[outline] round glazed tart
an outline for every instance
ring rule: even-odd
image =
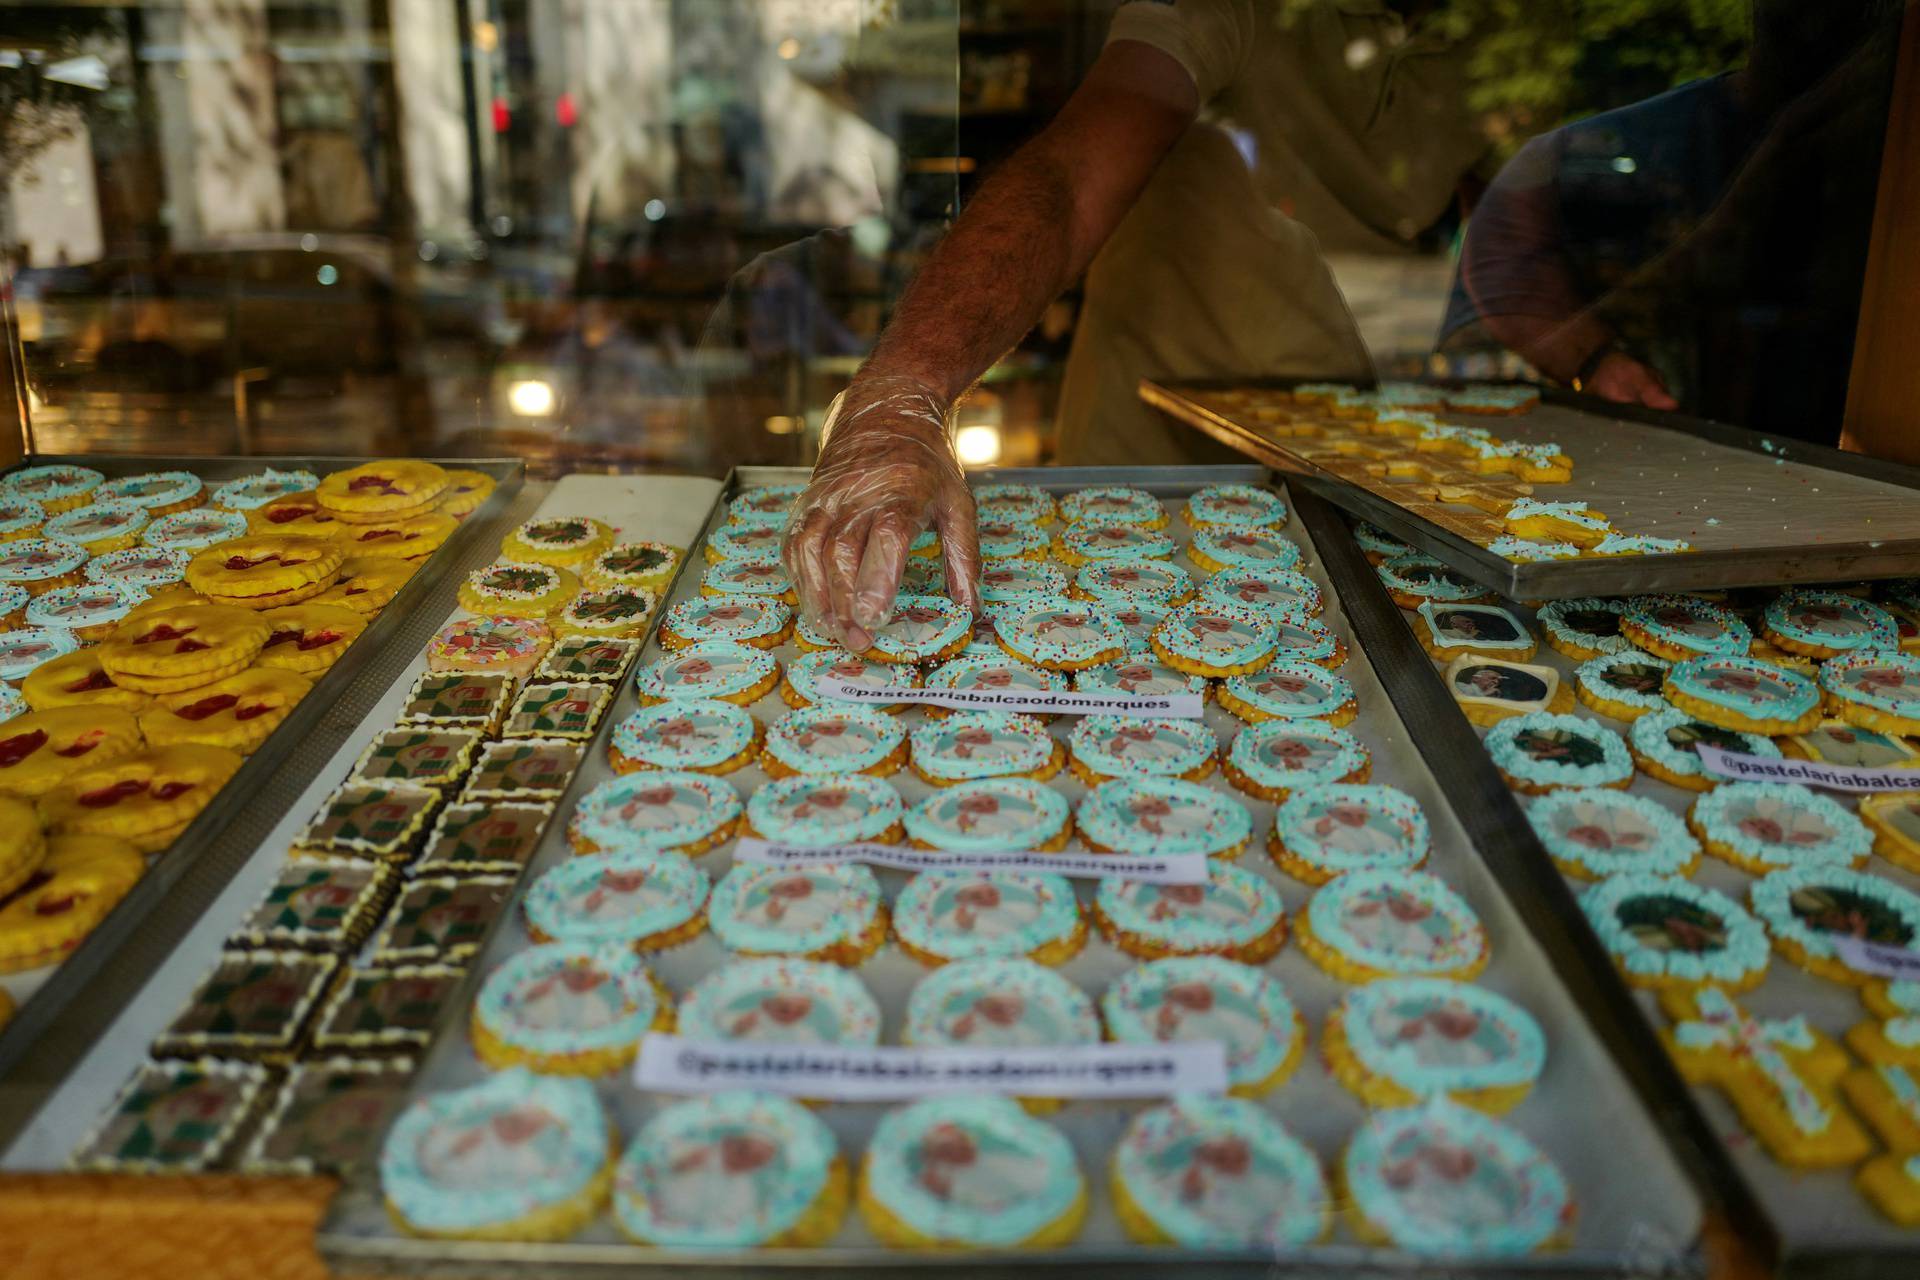
[[[785,528],[794,506],[807,487],[803,482],[771,485],[746,490],[731,500],[728,506],[728,518],[730,523],[743,526]]]
[[[74,542],[96,553],[123,548],[134,544],[151,519],[146,509],[134,503],[114,501],[93,503],[47,519],[43,531],[43,537]]]
[[[1061,567],[1050,562],[1022,560],[1005,560],[982,565],[979,583],[983,603],[994,604],[1024,600],[1034,597],[1057,597],[1065,595],[1068,585],[1067,575]]]
[[[702,578],[702,593],[718,595],[749,595],[789,600],[793,589],[782,565],[776,560],[726,560],[709,565]]]
[[[897,597],[890,618],[873,633],[869,656],[885,661],[913,663],[951,656],[964,646],[970,634],[972,618],[968,610],[943,596],[904,596]]]
[[[1064,496],[1059,500],[1059,510],[1064,519],[1071,522],[1142,525],[1156,528],[1166,523],[1166,512],[1158,498],[1144,490],[1129,486],[1106,486],[1082,489]]]
[[[1704,790],[1719,784],[1719,778],[1706,773],[1696,748],[1702,742],[1726,751],[1777,759],[1783,754],[1771,738],[1708,724],[1680,709],[1671,707],[1648,713],[1635,720],[1629,732],[1630,749],[1639,764],[1653,776],[1692,790]]]
[[[381,1185],[388,1207],[411,1233],[443,1237],[512,1235],[524,1230],[535,1238],[563,1238],[594,1215],[608,1178],[611,1133],[593,1086],[585,1080],[541,1077],[521,1068],[493,1074],[473,1087],[431,1095],[408,1106],[388,1132],[379,1156]]]
[[[476,1053],[493,1067],[525,1064],[542,1073],[596,1075],[631,1060],[641,1038],[666,1011],[651,972],[626,945],[552,943],[534,946],[512,956],[489,974],[476,999],[472,1017]]]
[[[1825,977],[1855,985],[1871,981],[1873,976],[1850,967],[1835,948],[1836,937],[1848,937],[1891,948],[1910,949],[1920,937],[1920,896],[1886,879],[1841,866],[1795,868],[1769,873],[1753,883],[1748,896],[1753,913],[1770,931],[1775,948],[1795,963]]]
[[[1371,1105],[1405,1105],[1443,1093],[1457,1101],[1504,1111],[1538,1079],[1544,1068],[1548,1043],[1537,1021],[1524,1008],[1493,992],[1448,978],[1388,978],[1346,991],[1329,1019],[1328,1039],[1339,1044],[1332,1056],[1336,1078]]]
[[[1893,650],[1899,646],[1899,627],[1894,618],[1883,609],[1860,598],[1837,591],[1796,589],[1784,592],[1767,606],[1763,615],[1763,629],[1768,640],[1790,651],[1821,658],[1857,651]]]
[[[1634,647],[1620,634],[1620,625],[1627,608],[1627,601],[1603,598],[1579,598],[1553,601],[1543,604],[1535,614],[1551,648],[1583,660],[1595,657],[1630,653]]]
[[[734,789],[726,781],[694,772],[658,771],[611,780],[597,785],[579,800],[568,829],[575,847],[583,851],[667,850],[678,849],[695,854],[730,835],[743,807]]]
[[[1696,799],[1687,820],[1710,852],[1760,874],[1776,869],[1814,865],[1857,865],[1871,854],[1873,835],[1848,808],[1827,796],[1794,784],[1755,782],[1729,782]]]
[[[1014,713],[989,711],[960,713],[917,726],[910,735],[910,758],[915,773],[930,783],[940,786],[973,779],[1021,775],[1043,780],[1058,772],[1057,746],[1039,719]]]
[[[1794,672],[1751,658],[1722,656],[1687,659],[1672,667],[1666,674],[1663,687],[1668,699],[1709,722],[1740,730],[1764,733],[1789,733],[1814,728],[1820,717],[1820,691],[1815,682]]]
[[[1169,1242],[1182,1247],[1277,1251],[1312,1243],[1326,1233],[1329,1216],[1328,1188],[1316,1157],[1260,1106],[1240,1099],[1185,1096],[1134,1116],[1114,1152],[1112,1173],[1116,1206],[1128,1234],[1141,1243]]]
[[[1073,773],[1091,784],[1121,777],[1202,777],[1214,771],[1218,744],[1211,730],[1201,721],[1088,715],[1076,723],[1069,736]]]
[[[1057,557],[1068,564],[1079,565],[1097,561],[1131,561],[1141,559],[1168,559],[1176,548],[1175,540],[1155,526],[1105,522],[1069,524],[1056,538]]]
[[[1528,818],[1550,856],[1564,872],[1583,879],[1600,880],[1624,872],[1663,875],[1688,875],[1700,859],[1700,846],[1682,820],[1663,805],[1645,797],[1605,788],[1559,790],[1539,797],[1528,806]]]
[[[714,531],[706,543],[706,556],[711,562],[733,559],[760,560],[779,558],[784,537],[784,525],[728,525]]]
[[[887,782],[866,775],[852,774],[826,777],[798,776],[777,780],[755,789],[747,804],[747,819],[753,833],[770,842],[824,848],[853,843],[896,840],[904,809],[897,791]]]
[[[611,749],[616,769],[624,773],[638,768],[679,769],[707,772],[727,772],[749,763],[761,730],[749,711],[737,704],[712,700],[678,700],[640,709],[622,721],[612,734]]]
[[[1184,673],[1150,658],[1134,660],[1125,659],[1077,672],[1073,679],[1074,691],[1098,695],[1156,697],[1187,693],[1205,696],[1208,681],[1201,676]]]
[[[1044,526],[1053,520],[1055,512],[1054,499],[1043,489],[1033,485],[1001,483],[976,486],[972,490],[979,518],[987,519],[1014,519]]]
[[[69,575],[80,571],[89,559],[89,553],[80,545],[70,542],[40,538],[29,538],[0,543],[0,585],[17,584],[35,593],[63,583]]]
[[[852,654],[840,649],[827,649],[804,654],[790,663],[786,670],[785,701],[795,706],[835,702],[833,698],[819,690],[817,680],[826,678],[865,688],[913,689],[920,684],[918,672],[910,665],[888,663]],[[865,704],[887,713],[905,710],[907,703]]]
[[[1349,720],[1355,708],[1356,693],[1348,679],[1309,660],[1287,657],[1277,659],[1257,673],[1233,676],[1223,682],[1219,694],[1221,705],[1241,718],[1255,724],[1271,720]]]
[[[1632,597],[1622,620],[1622,634],[1632,643],[1673,661],[1704,654],[1739,656],[1748,653],[1753,637],[1746,624],[1728,609],[1697,597],[1660,594]]]
[[[1069,1141],[1054,1128],[1028,1115],[1015,1101],[1000,1097],[935,1097],[889,1111],[878,1123],[864,1157],[860,1177],[860,1209],[869,1229],[884,1242],[900,1246],[1001,1247],[1065,1242],[1076,1232],[1085,1212],[1086,1186]]]
[[[54,464],[26,467],[0,478],[0,496],[38,501],[50,512],[69,510],[79,505],[106,480],[101,472],[85,467]]]
[[[1343,874],[1316,891],[1301,918],[1301,945],[1311,959],[1335,976],[1350,981],[1389,976],[1448,976],[1470,980],[1488,961],[1487,933],[1466,901],[1440,879],[1427,873],[1375,868]]]
[[[832,1131],[807,1106],[775,1095],[737,1091],[678,1102],[651,1116],[617,1166],[613,1196],[613,1217],[623,1232],[642,1244],[679,1248],[740,1248],[818,1245],[838,1230],[845,1205],[845,1173]]]
[[[312,490],[318,485],[318,478],[314,473],[303,470],[281,471],[270,467],[257,474],[230,481],[216,488],[210,499],[215,506],[243,512],[255,509],[277,499]]]
[[[1488,730],[1483,741],[1490,756],[1504,775],[1526,788],[1622,786],[1632,779],[1634,762],[1619,734],[1581,717],[1547,712],[1533,712],[1504,719]]]
[[[1161,560],[1118,560],[1096,562],[1082,567],[1074,577],[1074,590],[1078,596],[1111,606],[1142,603],[1165,607],[1193,596],[1193,586],[1190,576],[1178,566]]]
[[[1770,961],[1766,929],[1728,896],[1681,878],[1628,872],[1613,876],[1583,892],[1580,902],[1601,941],[1632,985],[1655,988],[1715,983],[1740,991],[1759,983]]]
[[[943,966],[917,983],[907,1002],[901,1037],[902,1044],[929,1047],[1064,1047],[1099,1043],[1101,1030],[1092,1000],[1073,983],[1054,970],[1025,959],[967,959]]]
[[[1300,547],[1285,536],[1268,529],[1207,526],[1195,530],[1187,552],[1189,558],[1199,567],[1219,571],[1257,570],[1266,572],[1294,570],[1301,560]]]
[[[1192,525],[1262,526],[1281,527],[1288,521],[1287,506],[1279,496],[1265,489],[1243,484],[1218,484],[1204,487],[1189,497],[1184,510],[1185,519]]]
[[[924,964],[966,959],[1029,957],[1055,963],[1072,955],[1082,944],[1085,929],[1071,884],[1064,877],[1044,873],[970,872],[927,872],[914,875],[895,901],[893,923],[901,948]]]
[[[1109,986],[1100,1003],[1108,1031],[1115,1041],[1127,1043],[1220,1042],[1225,1050],[1230,1093],[1254,1097],[1282,1083],[1301,1057],[1305,1039],[1303,1022],[1278,979],[1258,968],[1211,956],[1183,956],[1153,961],[1134,967]]]
[[[525,913],[536,941],[618,945],[651,948],[681,940],[691,930],[696,932],[712,885],[708,875],[680,854],[631,850],[572,857],[542,874],[526,892]]]
[[[118,478],[104,482],[94,492],[94,501],[128,502],[152,511],[163,508],[172,509],[198,501],[204,490],[204,484],[196,474],[183,470],[172,470]]]
[[[1168,609],[1156,604],[1128,604],[1111,607],[1109,611],[1111,617],[1123,630],[1125,651],[1127,655],[1151,656],[1153,652],[1151,642],[1151,634],[1166,618]]]
[[[0,632],[0,679],[19,682],[44,663],[77,652],[81,643],[71,630],[63,627],[31,627]]]
[[[1665,660],[1643,652],[1629,649],[1621,652],[1604,653],[1581,663],[1574,672],[1576,690],[1588,705],[1617,718],[1638,718],[1641,714],[1666,710],[1670,707],[1662,691],[1670,664]]]
[[[1469,1108],[1437,1098],[1422,1105],[1372,1114],[1350,1141],[1342,1157],[1341,1180],[1360,1233],[1416,1253],[1470,1257],[1522,1254],[1543,1246],[1566,1230],[1572,1207],[1567,1185],[1556,1166],[1515,1129]]]
[[[1051,598],[1023,601],[996,615],[995,624],[1000,643],[1013,657],[1051,669],[1072,670],[1100,664],[1121,656],[1126,647],[1126,634],[1108,611],[1097,605]]]
[[[82,638],[97,638],[123,618],[146,597],[138,588],[91,582],[54,589],[33,598],[26,606],[24,620],[30,627],[63,627],[80,634]]]
[[[40,502],[24,497],[10,497],[0,492],[0,541],[8,541],[30,536],[37,532],[47,519],[47,514]]]
[[[879,1042],[881,1015],[878,1004],[857,976],[836,965],[790,958],[771,957],[733,961],[705,975],[683,996],[676,1024],[678,1034],[699,1039],[785,1044],[873,1046]]]
[[[120,550],[96,557],[86,565],[85,573],[89,581],[150,592],[181,581],[190,558],[184,551],[144,547]]]
[[[1366,869],[1413,870],[1425,862],[1430,846],[1430,828],[1421,807],[1413,798],[1391,787],[1377,784],[1330,784],[1293,790],[1274,816],[1273,851],[1282,868],[1310,883],[1319,883],[1346,872]]]
[[[1027,557],[1045,554],[1049,546],[1049,538],[1037,525],[1019,520],[988,518],[977,524],[980,555],[987,560]]]
[[[1200,675],[1233,675],[1261,668],[1274,658],[1281,624],[1254,610],[1216,603],[1197,602],[1173,610],[1154,631],[1152,641],[1156,654],[1176,668]]]
[[[1254,609],[1262,612],[1316,616],[1323,610],[1323,597],[1317,585],[1306,575],[1295,570],[1254,572],[1232,570],[1216,574],[1207,582],[1201,593],[1203,599]]]
[[[781,601],[733,594],[729,596],[710,596],[685,600],[673,605],[667,612],[661,632],[661,644],[677,649],[707,640],[726,640],[770,648],[787,634],[792,621],[792,611]]]
[[[726,641],[713,641],[692,645],[659,659],[641,670],[636,679],[637,694],[646,701],[692,700],[696,699],[749,700],[772,685],[778,671],[775,657],[767,651]]]
[[[1488,598],[1488,589],[1459,574],[1437,559],[1422,553],[1411,553],[1389,559],[1377,568],[1377,574],[1390,593],[1415,600],[1460,603]]]
[[[1077,818],[1084,838],[1095,849],[1142,856],[1205,855],[1212,857],[1237,856],[1252,835],[1252,822],[1245,808],[1231,797],[1203,786],[1171,778],[1124,778],[1098,785],[1082,799]]]
[[[196,552],[220,543],[247,536],[250,528],[246,517],[233,510],[191,509],[161,516],[145,527],[141,540],[149,547],[167,551]]]
[[[959,853],[984,852],[1025,852],[1063,845],[1069,832],[1070,812],[1067,800],[1057,791],[1027,778],[999,778],[962,782],[929,795],[905,814],[906,834],[919,846]]]
[[[1323,724],[1276,721],[1249,726],[1237,735],[1227,756],[1226,774],[1235,785],[1270,799],[1283,799],[1293,791],[1327,784],[1356,781],[1365,777],[1370,767],[1370,755],[1349,731]]]
[[[586,564],[583,576],[587,583],[597,589],[617,587],[663,588],[672,577],[681,557],[679,549],[658,542],[630,541],[615,544],[592,557]]]
[[[1260,875],[1217,859],[1208,864],[1209,879],[1205,885],[1166,885],[1110,878],[1099,880],[1095,898],[1096,919],[1104,936],[1131,955],[1154,959],[1168,955],[1223,955],[1252,962],[1268,959],[1284,945],[1287,930],[1283,902],[1277,890]]]
[[[1820,685],[1835,702],[1842,717],[1855,724],[1892,733],[1920,732],[1920,657],[1898,652],[1844,654],[1821,665]]]
[[[881,926],[883,901],[880,884],[870,869],[858,864],[842,863],[798,868],[737,865],[716,885],[708,906],[709,925],[716,938],[729,950],[749,955],[817,956],[844,951],[831,958],[857,964],[872,948],[864,943]]]
[[[896,770],[904,753],[906,732],[894,718],[868,707],[835,704],[798,709],[783,716],[768,729],[763,749],[763,762],[782,774],[838,774]]]

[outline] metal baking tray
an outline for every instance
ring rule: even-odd
[[[1353,548],[1330,509],[1308,498],[1290,531],[1309,553],[1304,567],[1327,590],[1327,620],[1359,646],[1343,670],[1355,684],[1363,714],[1351,727],[1373,751],[1374,779],[1399,786],[1422,802],[1434,829],[1432,867],[1472,901],[1493,939],[1493,961],[1478,982],[1516,998],[1539,1018],[1552,1044],[1546,1074],[1509,1120],[1555,1156],[1578,1196],[1579,1220],[1570,1249],[1472,1266],[1471,1275],[1701,1274],[1706,1266],[1699,1241],[1706,1222],[1727,1220],[1728,1202],[1697,1169],[1686,1168],[1668,1141],[1698,1127],[1697,1113],[1634,1017],[1590,1023],[1585,992],[1562,978],[1558,922],[1535,915],[1502,880],[1503,865],[1475,849],[1483,836],[1454,788],[1423,753],[1381,681],[1399,678],[1364,642],[1398,624],[1373,597],[1364,605],[1378,614],[1367,626],[1341,601],[1356,570],[1312,551],[1330,535],[1347,555]],[[1050,1118],[1074,1142],[1093,1197],[1092,1212],[1076,1243],[1044,1252],[911,1254],[881,1248],[854,1213],[828,1248],[782,1251],[670,1252],[629,1244],[604,1216],[572,1239],[547,1245],[410,1239],[386,1215],[373,1168],[349,1180],[318,1233],[318,1247],[334,1268],[350,1274],[494,1274],[511,1264],[535,1265],[543,1275],[603,1275],[651,1264],[686,1274],[765,1277],[796,1269],[893,1273],[927,1266],[964,1266],[968,1273],[1105,1275],[1178,1266],[1194,1276],[1355,1273],[1469,1274],[1455,1265],[1362,1246],[1339,1225],[1326,1244],[1282,1256],[1144,1249],[1127,1242],[1103,1189],[1105,1161],[1129,1115],[1147,1104],[1076,1101]],[[472,998],[488,972],[531,943],[517,909],[502,916],[452,1001],[413,1086],[417,1096],[470,1085],[487,1074],[472,1052],[464,1026]],[[1329,1165],[1366,1112],[1310,1051],[1295,1076],[1263,1101]],[[986,478],[1040,484],[1059,493],[1095,484],[1127,483],[1176,499],[1209,482],[1268,482],[1262,467],[1052,469],[1002,472]],[[1270,964],[1306,1017],[1313,1040],[1340,986],[1291,946]],[[884,1009],[886,1037],[896,1035],[907,992],[927,971],[889,946],[859,970]],[[734,474],[668,596],[672,602],[697,594],[705,539],[724,519],[724,503],[740,489],[805,477],[793,469],[750,469]],[[676,996],[727,958],[708,933],[692,943],[648,957]],[[1096,938],[1061,971],[1094,995],[1136,962]],[[629,1137],[662,1102],[618,1076],[597,1082],[618,1132]],[[883,1107],[840,1103],[821,1110],[850,1155],[857,1155]],[[1280,875],[1257,844],[1239,860],[1279,884],[1291,913],[1306,901],[1307,889]],[[570,856],[561,822],[555,822],[522,885]],[[572,795],[614,776],[598,742],[574,784]],[[630,680],[605,722],[609,727],[636,707]],[[905,772],[892,779],[910,804],[929,789]],[[699,860],[717,878],[732,862],[729,848]],[[749,794],[765,776],[753,767],[729,777]],[[771,693],[753,711],[769,720],[788,709]],[[1765,1237],[1765,1224],[1744,1213],[1734,1219],[1746,1235]],[[1238,794],[1262,827],[1274,808]],[[1207,716],[1217,732],[1236,722],[1213,706]],[[1064,773],[1058,784],[1075,801],[1085,788]],[[896,892],[906,877],[881,870],[882,881]],[[651,636],[642,663],[662,653]]]
[[[443,601],[436,618],[450,608],[459,573],[479,547],[489,556],[499,537],[495,525],[520,486],[524,466],[518,459],[447,459],[446,466],[481,471],[493,478],[497,487],[482,506],[469,514],[369,626],[167,850],[151,859],[147,871],[109,915],[56,967],[7,981],[21,1007],[0,1033],[0,1148],[6,1143],[124,1006],[126,1001],[273,824],[296,792],[270,788],[269,782],[298,752],[303,758],[341,737],[352,722],[341,719],[344,696],[368,666],[392,650],[415,617]],[[114,477],[168,469],[189,469],[212,485],[257,472],[268,465],[328,472],[374,459],[333,457],[118,455],[35,455],[18,465],[84,465]],[[110,961],[129,981],[96,981]]]
[[[1295,378],[1141,382],[1143,400],[1264,464],[1308,478],[1322,496],[1510,597],[1528,600],[1902,576],[1920,571],[1920,469],[1794,440],[1780,440],[1717,422],[1606,402],[1548,388],[1534,411],[1515,416],[1455,417],[1457,421],[1486,426],[1503,439],[1556,443],[1575,462],[1570,482],[1534,485],[1533,496],[1544,501],[1582,501],[1608,516],[1623,532],[1683,538],[1695,548],[1685,553],[1520,563],[1507,560],[1393,499],[1395,495],[1345,482],[1294,451],[1294,443],[1254,420],[1208,402],[1211,393],[1286,389]]]

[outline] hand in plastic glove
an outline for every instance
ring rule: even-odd
[[[1658,410],[1673,410],[1678,408],[1678,403],[1668,390],[1657,372],[1650,367],[1622,353],[1610,352],[1601,360],[1581,389],[1612,402],[1647,406]]]
[[[949,405],[926,385],[905,376],[880,376],[857,380],[831,404],[813,477],[790,517],[783,546],[783,561],[797,589],[806,619],[855,654],[870,648],[873,632],[889,618],[912,544],[920,533],[931,527],[941,536],[949,599],[976,610],[979,557],[974,504],[949,436]]]

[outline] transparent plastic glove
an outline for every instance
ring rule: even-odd
[[[811,481],[789,518],[782,558],[798,592],[805,618],[848,650],[859,654],[870,646],[872,634],[890,615],[912,544],[920,533],[932,527],[942,539],[949,599],[976,610],[979,560],[974,504],[949,436],[950,404],[912,377],[884,376],[856,380],[829,408],[819,457]]]

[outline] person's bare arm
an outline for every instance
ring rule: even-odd
[[[1192,78],[1172,56],[1139,41],[1118,41],[1108,46],[1058,116],[986,181],[911,282],[871,357],[830,413],[815,474],[790,523],[783,554],[808,616],[856,653],[868,647],[871,630],[888,616],[913,538],[931,526],[942,535],[951,598],[971,607],[978,559],[973,506],[946,430],[951,404],[1034,325],[1048,304],[1085,269],[1199,109]]]

